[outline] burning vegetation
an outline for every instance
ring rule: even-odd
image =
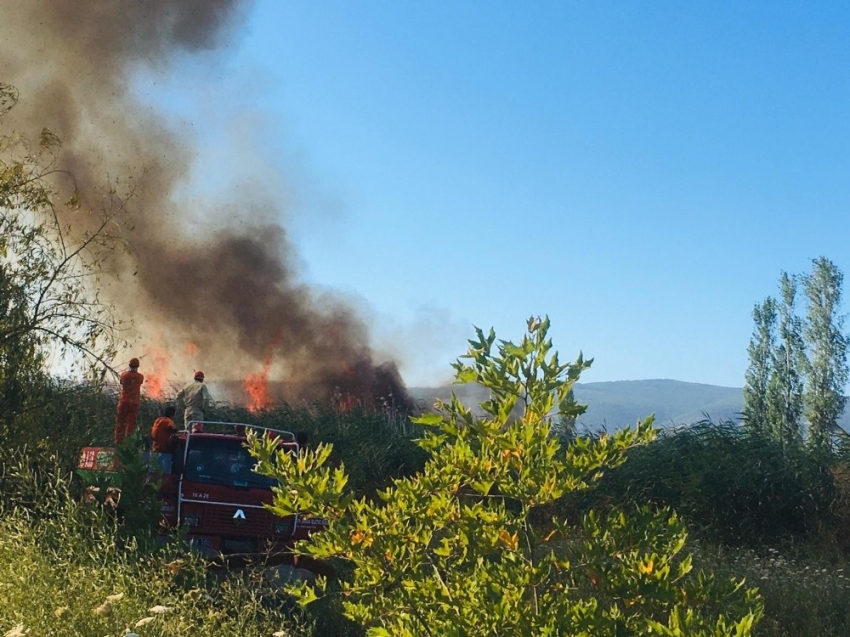
[[[273,401],[270,397],[268,381],[269,373],[272,361],[273,352],[270,352],[263,364],[261,371],[254,373],[249,373],[243,383],[243,388],[248,397],[247,405],[248,411],[255,412],[269,407]]]

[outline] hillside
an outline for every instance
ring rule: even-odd
[[[662,379],[651,380],[619,381],[575,384],[575,394],[578,401],[588,405],[588,410],[579,420],[580,426],[592,429],[604,428],[615,429],[631,423],[655,413],[657,425],[665,427],[691,423],[701,419],[707,414],[715,421],[726,419],[739,419],[743,404],[742,389]],[[429,404],[436,398],[447,399],[453,389],[466,404],[477,404],[486,399],[486,393],[479,387],[472,385],[429,388],[414,388],[410,390],[414,397]]]
[[[651,414],[655,414],[657,426],[668,427],[693,423],[702,419],[707,415],[715,422],[728,419],[739,421],[743,406],[743,389],[665,379],[618,381],[576,384],[574,389],[576,398],[580,403],[588,405],[588,410],[579,420],[579,427],[594,430],[601,428],[616,429],[635,422]],[[423,405],[431,405],[436,398],[447,400],[453,390],[466,405],[476,405],[486,399],[486,391],[472,384],[463,386],[422,387],[409,389],[412,396]],[[850,432],[850,412],[846,411],[838,422],[844,430]]]
[[[743,405],[742,389],[662,379],[650,380],[604,382],[575,385],[575,394],[578,401],[588,405],[588,411],[579,419],[579,423],[594,429],[598,427],[617,428],[634,422],[651,414],[655,414],[657,425],[666,427],[692,423],[708,416],[715,421],[728,419],[739,420]]]

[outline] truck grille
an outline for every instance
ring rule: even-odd
[[[249,508],[236,505],[184,505],[184,515],[200,515],[199,524],[194,528],[193,532],[220,536],[225,537],[231,536],[254,537],[269,537],[274,535],[274,523],[278,518],[264,509]]]

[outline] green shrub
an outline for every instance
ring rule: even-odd
[[[481,405],[487,416],[479,419],[455,398],[416,420],[429,428],[418,444],[431,455],[422,472],[396,480],[374,500],[353,497],[344,467],[327,467],[331,447],[322,445],[294,456],[277,448],[275,441],[251,435],[252,452],[259,458],[259,472],[279,478],[273,511],[281,515],[302,511],[328,518],[329,530],[314,535],[298,549],[321,559],[335,558],[348,566],[339,576],[345,614],[367,628],[372,636],[577,635],[749,635],[761,612],[755,590],[743,590],[743,583],[692,572],[685,546],[687,533],[675,514],[646,509],[587,517],[578,529],[557,518],[538,525],[536,513],[566,493],[586,489],[609,467],[619,465],[629,448],[648,442],[654,435],[650,418],[636,428],[592,439],[578,438],[564,450],[551,433],[551,419],[581,413],[569,390],[589,363],[580,358],[573,364],[560,364],[547,335],[549,320],[531,319],[521,344],[501,341],[493,352],[496,335],[479,332],[466,357],[455,364],[457,382],[477,382],[490,390],[491,399]],[[314,586],[305,583],[288,588],[306,605],[327,591],[325,581]]]
[[[38,386],[29,390],[38,397],[29,401],[25,410],[8,423],[0,427],[0,444],[5,447],[40,449],[59,456],[64,466],[70,469],[74,466],[80,449],[84,446],[111,444],[115,419],[116,398],[97,385],[48,379],[43,379]]]
[[[832,476],[826,467],[801,448],[783,448],[780,444],[730,422],[716,423],[704,421],[685,428],[663,432],[650,444],[630,451],[628,461],[605,475],[592,493],[585,494],[574,502],[580,511],[604,505],[628,506],[634,503],[650,503],[656,506],[673,508],[687,521],[689,528],[701,538],[719,543],[752,545],[775,544],[792,537],[800,539],[812,538],[831,521],[831,507],[835,494]]]

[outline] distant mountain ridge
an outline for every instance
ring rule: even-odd
[[[708,417],[717,422],[724,420],[740,421],[743,405],[743,389],[739,387],[728,387],[666,379],[578,383],[573,387],[577,402],[588,406],[587,410],[578,420],[578,426],[594,430],[601,428],[614,430],[633,424],[654,413],[656,426],[665,428],[691,424]],[[431,388],[413,388],[409,390],[414,399],[430,406],[437,397],[447,401],[453,389],[464,404],[475,406],[487,399],[487,392],[477,385],[451,385]],[[846,411],[838,423],[846,430],[850,431],[850,415]]]
[[[743,408],[743,389],[665,379],[652,380],[619,381],[577,384],[574,389],[576,398],[580,403],[588,405],[587,412],[579,418],[579,424],[595,429],[601,426],[612,429],[617,429],[654,414],[656,425],[666,427],[690,424],[708,417],[717,422],[723,420],[739,421]]]
[[[706,414],[716,421],[730,419],[738,421],[743,407],[743,394],[742,389],[664,379],[578,383],[574,387],[575,398],[579,403],[588,405],[588,410],[579,418],[578,425],[592,429],[604,428],[618,429],[654,414],[657,425],[667,427],[692,423],[704,418]],[[447,400],[453,390],[466,405],[477,405],[487,399],[487,392],[477,385],[454,385],[433,388],[413,388],[409,391],[415,399],[430,404],[437,398]]]

